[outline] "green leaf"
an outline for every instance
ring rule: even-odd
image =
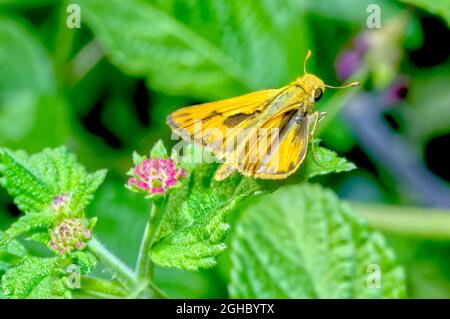
[[[55,196],[60,195],[68,195],[72,212],[80,217],[84,209],[92,198],[93,194],[102,182],[105,176],[106,172],[102,170],[89,175],[83,166],[77,163],[74,155],[69,153],[65,147],[62,147],[54,149],[46,149],[39,153],[29,156],[25,153],[20,151],[14,152],[5,148],[0,148],[0,172],[3,176],[0,182],[3,187],[14,197],[14,201],[22,211],[29,212],[38,212],[49,210]]]
[[[29,213],[21,217],[7,229],[4,233],[0,233],[0,247],[6,244],[19,235],[27,233],[34,229],[46,229],[52,227],[57,219],[57,215],[52,212],[47,212],[43,213]]]
[[[44,6],[54,3],[54,0],[0,0],[0,5],[7,6],[15,8],[32,8]]]
[[[105,49],[111,61],[128,74],[146,77],[153,88],[172,95],[183,95],[201,98],[230,96],[264,87],[280,86],[296,77],[301,71],[301,58],[310,47],[307,27],[300,12],[292,0],[282,0],[275,2],[271,0],[251,1],[227,0],[203,1],[130,0],[126,1],[78,0],[83,10],[83,17]],[[292,36],[298,40],[292,41]]]
[[[150,158],[167,158],[168,156],[168,154],[163,142],[161,141],[163,140],[158,140],[158,141],[152,148],[150,152]]]
[[[80,273],[81,275],[85,275],[93,271],[97,264],[97,260],[94,255],[88,252],[82,251],[83,252],[78,251],[78,252],[71,253],[69,256],[79,267],[80,265]]]
[[[270,195],[261,197],[244,208],[233,235],[231,257],[232,262],[231,279],[229,286],[230,296],[238,298],[397,298],[405,296],[405,277],[403,268],[397,264],[393,251],[388,248],[382,235],[371,230],[365,221],[353,213],[349,206],[339,200],[334,193],[317,185],[304,184],[284,188]],[[380,285],[373,281],[374,272],[380,269]]]
[[[49,231],[42,231],[40,232],[35,232],[29,235],[27,239],[31,241],[36,241],[34,242],[40,243],[47,246],[50,240],[50,236],[48,232]]]
[[[213,179],[218,164],[191,164],[186,166],[195,153],[199,151],[198,147],[189,146],[186,155],[181,159],[188,171],[188,176],[180,187],[173,190],[168,197],[166,209],[161,221],[160,229],[156,236],[152,250],[151,257],[154,263],[167,267],[172,267],[189,270],[197,270],[201,268],[209,268],[215,266],[217,256],[221,254],[226,247],[224,242],[229,226],[225,219],[227,214],[231,212],[247,198],[252,195],[270,192],[287,183],[298,183],[316,175],[349,170],[353,168],[353,164],[338,158],[334,152],[321,148],[315,149],[322,166],[314,163],[311,155],[307,156],[304,165],[297,174],[285,181],[274,181],[260,180],[244,177],[237,173],[220,182]]]
[[[438,0],[434,1],[422,0],[399,0],[401,1],[424,9],[428,11],[433,14],[439,15],[446,21],[448,26],[450,26],[450,0]]]
[[[0,46],[2,49],[0,52],[0,63],[2,67],[0,70],[0,95],[4,92],[30,90],[36,92],[49,94],[54,92],[56,86],[54,78],[51,59],[45,49],[36,37],[33,35],[34,31],[27,27],[25,23],[18,18],[12,19],[0,14]]]
[[[24,257],[29,254],[26,249],[19,241],[13,240],[8,245],[4,246],[0,246],[0,278],[6,270],[10,267],[15,265]],[[0,236],[2,233],[0,230]]]
[[[69,121],[68,110],[65,99],[60,96],[56,95],[56,82],[50,55],[37,37],[38,32],[19,17],[11,18],[0,14],[0,63],[1,67],[0,72],[0,145],[26,149],[30,151],[36,151],[49,146],[57,146],[65,141],[69,132]]]
[[[60,279],[61,271],[57,258],[49,258],[25,257],[22,262],[17,266],[9,269],[2,278],[1,284],[4,295],[10,298],[60,298],[67,297],[69,292],[64,286],[62,280]]]
[[[289,180],[291,181],[306,180],[316,176],[324,175],[332,173],[338,173],[350,171],[356,168],[356,167],[353,163],[348,161],[344,158],[338,156],[334,151],[327,149],[323,147],[318,147],[319,139],[313,143],[315,143],[315,149],[317,160],[317,162],[312,155],[312,150],[310,146],[308,153],[309,153],[305,160],[301,165],[297,172]]]
[[[0,183],[8,192],[12,196],[14,197],[14,201],[22,211],[40,211],[46,209],[52,201],[54,192],[51,186],[50,186],[38,176],[25,164],[29,160],[26,154],[22,152],[16,152],[16,153],[4,148],[0,148],[0,172],[2,176]]]
[[[80,184],[73,190],[71,198],[72,202],[71,208],[72,214],[79,216],[84,216],[84,210],[93,199],[96,191],[104,181],[107,171],[103,169],[90,174],[85,175],[80,181]]]
[[[106,171],[101,170],[89,175],[83,166],[77,163],[74,155],[69,153],[65,147],[54,149],[47,149],[30,157],[23,151],[14,152],[5,148],[0,148],[0,172],[3,176],[0,180],[0,184],[14,197],[14,201],[21,210],[27,213],[22,217],[0,236],[0,245],[4,244],[21,234],[27,233],[36,229],[50,229],[59,219],[73,217],[84,218],[86,207],[93,198],[93,194],[104,180]]]

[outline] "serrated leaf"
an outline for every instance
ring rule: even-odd
[[[104,181],[107,171],[105,170],[100,170],[88,175],[81,179],[79,184],[72,193],[71,199],[72,201],[71,209],[73,214],[77,216],[84,216],[84,211],[88,204],[93,200],[95,192]]]
[[[81,275],[85,275],[93,271],[97,264],[97,260],[94,255],[89,252],[85,251],[80,251],[69,254],[69,257],[72,258],[76,265],[80,266],[80,273]]]
[[[27,233],[32,230],[37,229],[46,229],[52,227],[54,223],[57,219],[57,216],[52,212],[46,212],[44,213],[29,213],[21,217],[6,230],[2,233],[0,233],[0,247],[7,244],[13,239],[19,235]]]
[[[24,257],[28,255],[26,248],[19,242],[13,239],[8,245],[4,246],[0,246],[0,278],[6,270],[10,267],[15,265]],[[0,236],[2,233],[0,230]]]
[[[246,197],[250,195],[257,184],[250,180],[238,175],[233,176],[220,184],[212,179],[216,166],[210,165],[204,167],[200,167],[192,172],[188,182],[184,182],[182,186],[172,191],[169,197],[165,213],[161,222],[160,230],[152,248],[151,257],[154,262],[162,266],[172,267],[190,270],[197,270],[201,268],[210,268],[216,264],[216,257],[225,249],[224,238],[229,227],[225,220],[225,215]]]
[[[27,157],[23,152],[16,152],[16,153],[4,148],[0,148],[0,172],[2,176],[0,183],[8,192],[13,197],[16,204],[22,211],[39,211],[47,208],[53,198],[51,193],[54,193],[53,189],[38,176],[26,165]]]
[[[163,91],[171,95],[183,95],[203,98],[229,96],[263,87],[279,86],[293,79],[301,71],[299,56],[304,56],[308,48],[307,26],[293,1],[287,0],[274,1],[270,0],[251,1],[229,0],[203,1],[130,0],[126,1],[116,0],[106,2],[101,0],[80,0],[79,3],[83,9],[83,17],[104,47],[113,63],[129,74],[146,77],[153,88]],[[298,41],[290,40],[294,34]]]
[[[10,298],[60,298],[65,297],[68,291],[64,286],[60,278],[60,270],[57,258],[49,258],[25,257],[21,263],[17,266],[9,269],[4,275],[1,282],[4,295]]]
[[[223,181],[219,182],[213,179],[218,164],[199,164],[185,163],[196,156],[192,155],[199,151],[198,147],[189,146],[186,154],[180,162],[187,168],[189,174],[180,187],[172,191],[168,197],[167,207],[162,219],[160,228],[152,248],[151,257],[156,264],[167,267],[172,267],[189,270],[195,270],[213,267],[216,263],[216,259],[226,247],[224,242],[229,226],[225,219],[227,214],[231,212],[236,208],[247,198],[252,195],[270,192],[287,183],[297,183],[310,177],[322,174],[349,170],[353,168],[353,164],[338,158],[334,152],[321,148],[316,149],[321,165],[314,164],[310,154],[305,161],[304,166],[297,174],[285,181],[278,181],[258,180],[246,177],[236,173]]]
[[[232,262],[231,279],[229,286],[230,296],[237,298],[397,298],[405,296],[405,275],[402,267],[397,264],[392,250],[388,248],[382,236],[368,227],[367,223],[356,215],[330,191],[316,185],[304,184],[284,188],[270,195],[263,196],[244,208],[233,235],[231,257]],[[380,287],[371,281],[373,274],[370,267],[381,269]]]
[[[342,157],[339,157],[334,151],[327,149],[323,147],[318,147],[318,142],[314,142],[316,143],[315,149],[317,160],[317,162],[312,154],[312,149],[310,145],[308,152],[308,155],[305,159],[298,170],[291,179],[296,180],[300,179],[302,180],[306,180],[316,176],[324,175],[332,173],[338,173],[350,171],[357,167],[351,162]]]
[[[48,245],[50,238],[48,231],[43,231],[45,232],[36,232],[29,235],[27,239],[31,241],[34,241],[41,244]]]
[[[27,212],[38,212],[48,210],[55,196],[62,195],[68,195],[70,198],[70,206],[75,214],[79,214],[92,199],[92,195],[103,181],[106,173],[103,169],[92,174],[88,174],[83,166],[76,161],[76,157],[67,151],[66,147],[60,147],[55,149],[46,149],[39,153],[29,156],[24,152],[20,151],[14,152],[5,148],[0,148],[0,172],[3,176],[1,180],[1,185],[14,197],[14,201],[21,210]]]

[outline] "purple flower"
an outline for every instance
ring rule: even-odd
[[[362,62],[362,55],[358,51],[354,50],[346,50],[341,53],[337,59],[336,64],[337,75],[340,80],[346,80],[361,66]]]
[[[364,57],[367,52],[373,44],[372,38],[373,38],[372,34],[367,31],[361,31],[353,40],[352,45],[350,48],[343,50],[336,60],[336,65],[337,75],[340,80],[346,80],[356,71],[360,68],[363,62]]]
[[[365,54],[370,47],[370,36],[368,32],[367,31],[363,31],[357,35],[353,41],[353,46],[361,55]]]
[[[128,181],[127,187],[133,191],[142,192],[150,195],[165,194],[167,190],[177,185],[180,180],[186,176],[185,170],[181,168],[177,168],[175,162],[170,158],[164,159],[160,158],[152,159],[147,159],[143,158],[141,162],[137,163],[135,167],[130,174],[132,176]]]

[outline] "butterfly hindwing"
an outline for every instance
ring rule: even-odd
[[[264,179],[281,179],[286,177],[293,173],[303,161],[306,154],[308,142],[309,121],[307,116],[297,107],[290,109],[285,109],[279,114],[268,119],[265,123],[258,127],[248,130],[245,134],[245,140],[238,143],[240,146],[237,151],[233,154],[221,168],[216,175],[217,179],[222,179],[228,176],[232,172],[232,168],[247,176],[252,176]]]
[[[285,178],[295,172],[305,158],[308,146],[309,124],[309,120],[308,116],[300,111],[298,111],[290,118],[289,122],[284,130],[280,132],[278,139],[272,147],[271,152],[262,159],[255,171],[254,176],[260,178],[280,179]]]

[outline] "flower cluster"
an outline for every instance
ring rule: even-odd
[[[54,196],[50,207],[56,211],[58,211],[62,209],[67,206],[70,201],[70,195],[66,194],[62,194]]]
[[[53,250],[60,255],[64,255],[71,252],[75,250],[82,250],[86,247],[86,243],[91,237],[91,231],[86,225],[86,221],[82,219],[72,218],[63,221],[58,225],[51,230],[50,235],[50,240],[48,244],[49,248]]]
[[[128,188],[134,191],[141,192],[151,195],[165,194],[167,190],[173,187],[182,179],[186,176],[185,170],[177,167],[173,159],[169,158],[163,158],[145,159],[145,158],[135,165],[135,167],[128,173],[132,176],[128,181]]]

